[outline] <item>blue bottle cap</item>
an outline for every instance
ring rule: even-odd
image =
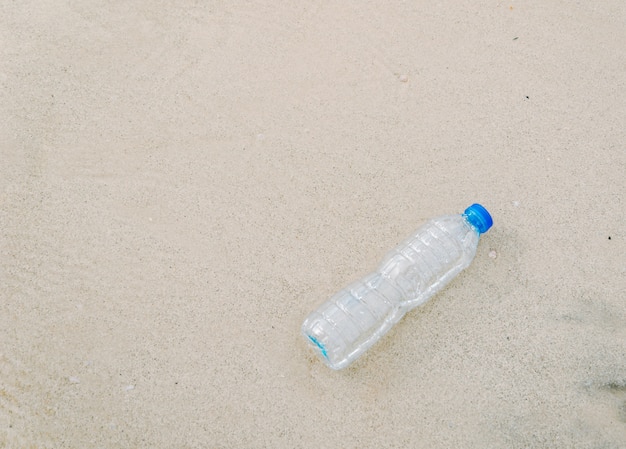
[[[481,205],[476,203],[470,206],[464,211],[464,215],[472,226],[481,234],[485,233],[489,230],[493,223],[492,217],[486,209]]]

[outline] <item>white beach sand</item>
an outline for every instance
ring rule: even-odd
[[[3,2],[0,13],[0,448],[626,448],[626,4],[623,0],[491,2],[285,2],[43,1]],[[334,373],[315,358],[298,331],[305,316],[337,290],[374,269],[385,253],[430,217],[459,212],[474,201],[489,208],[496,224],[482,239],[473,265],[427,305],[411,313],[351,368]]]

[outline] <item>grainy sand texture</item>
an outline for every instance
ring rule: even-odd
[[[286,2],[25,0],[0,2],[0,448],[425,448],[626,448],[626,3],[622,0],[578,1],[408,1]],[[460,211],[473,202],[483,203],[493,215],[495,226],[482,238],[474,263],[429,303],[407,315],[379,344],[346,370],[334,372],[318,361],[299,332],[304,317],[333,293],[373,270],[387,252],[429,218]]]

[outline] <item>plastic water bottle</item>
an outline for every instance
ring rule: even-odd
[[[479,204],[473,204],[465,210],[463,214],[439,217],[428,222],[386,256],[376,271],[349,286],[332,297],[306,318],[302,326],[302,331],[307,340],[324,362],[331,368],[336,370],[344,368],[353,362],[390,330],[408,311],[424,303],[440,290],[471,263],[475,255],[480,236],[492,226],[492,219],[488,211]]]

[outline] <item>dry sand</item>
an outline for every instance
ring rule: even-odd
[[[427,2],[279,2],[49,1],[3,2],[0,9],[0,448],[625,448],[626,444],[626,7],[625,1]],[[333,372],[315,359],[298,331],[304,316],[332,293],[372,270],[383,255],[428,218],[459,211],[476,200],[491,210],[496,226],[482,239],[475,263],[430,303],[410,314],[380,343],[348,370]]]

